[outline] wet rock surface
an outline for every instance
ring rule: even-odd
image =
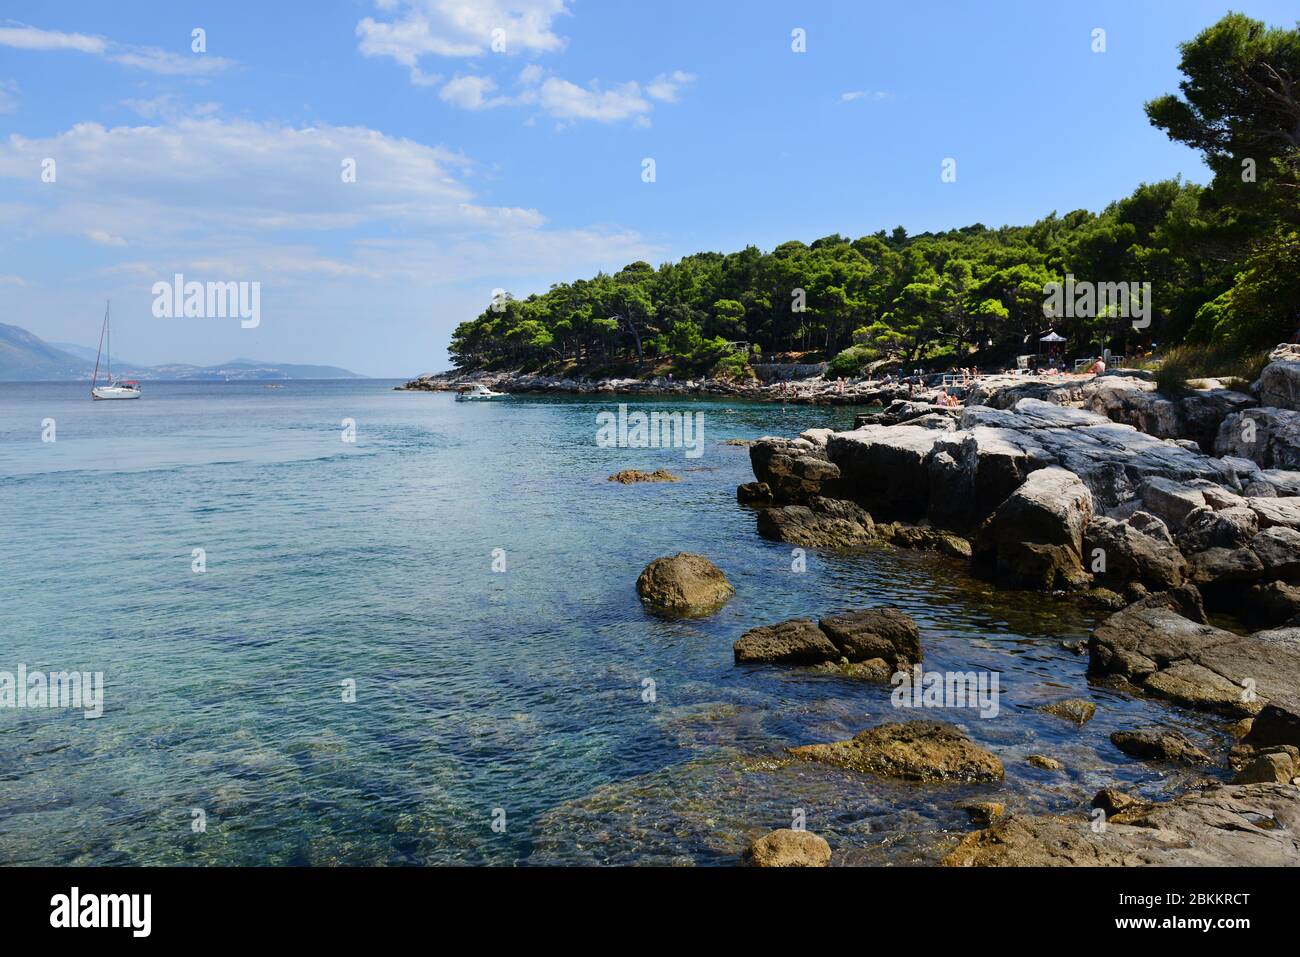
[[[926,782],[954,781],[963,782],[1001,781],[1005,772],[1001,761],[990,752],[974,744],[954,725],[932,721],[915,721],[906,723],[890,723],[863,731],[848,741],[800,746],[789,749],[792,755],[802,760],[821,762],[852,770],[908,780]]]
[[[636,583],[637,592],[647,609],[664,617],[701,617],[714,613],[734,595],[735,590],[721,570],[704,556],[688,553],[679,553],[674,556],[655,559],[643,570]]]
[[[1105,828],[1096,829],[1087,815],[1040,816],[1012,816],[995,822],[991,827],[968,835],[941,863],[948,866],[1295,866],[1300,862],[1300,788],[1287,784],[1257,784],[1249,785],[1218,785],[1192,792],[1165,803],[1124,808],[1109,816]]]
[[[742,859],[746,865],[758,867],[825,867],[830,863],[831,849],[824,839],[810,832],[790,829],[779,829],[756,840],[746,851]]]

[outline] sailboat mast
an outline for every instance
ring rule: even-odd
[[[101,326],[101,336],[98,349],[95,369],[92,378],[92,396],[97,383],[97,376],[100,362],[100,358],[103,352],[104,341],[107,330],[108,318],[108,304],[106,301],[106,311],[104,320]]]
[[[109,315],[111,308],[111,301],[106,301],[106,310],[105,325],[107,334],[106,349],[106,360],[108,380],[109,385],[112,386],[111,359],[111,320]]]

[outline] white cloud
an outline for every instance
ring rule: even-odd
[[[22,277],[14,275],[0,275],[0,285],[9,285],[22,287],[28,284]]]
[[[646,93],[654,99],[666,102],[676,102],[681,88],[694,82],[696,78],[693,74],[678,70],[669,75],[661,74],[646,85]]]
[[[53,50],[70,50],[101,55],[105,53],[108,43],[104,38],[82,34],[51,31],[23,25],[0,27],[0,46],[7,46],[21,49],[46,51]]]
[[[16,111],[18,104],[17,96],[18,86],[15,80],[0,80],[0,114],[13,112]]]
[[[874,101],[885,101],[893,98],[893,94],[886,91],[877,91],[858,90],[843,92],[840,97],[840,102],[850,102],[862,99],[868,99]]]
[[[103,37],[84,34],[53,31],[25,25],[0,26],[0,46],[35,51],[73,51],[95,55],[123,65],[159,74],[197,76],[220,72],[233,64],[232,60],[209,54],[175,53],[152,47],[135,46],[118,43]]]
[[[552,22],[558,16],[568,13],[565,0],[386,0],[377,5],[383,10],[397,12],[393,19],[377,20],[366,16],[356,26],[360,52],[367,56],[386,56],[413,70],[417,69],[420,58],[426,55],[449,57],[472,57],[493,51],[493,31],[499,30],[506,54],[552,52],[562,48],[566,42],[552,30]]]
[[[491,78],[475,76],[457,76],[443,86],[439,93],[440,98],[446,102],[463,109],[475,110],[489,108],[506,104],[511,101],[504,97],[493,98],[489,96],[496,88],[496,83]]]
[[[43,140],[12,136],[0,142],[0,179],[10,179],[17,201],[0,208],[0,250],[42,234],[93,242],[104,250],[129,249],[130,258],[105,265],[106,274],[156,276],[181,268],[218,270],[222,275],[263,277],[350,276],[379,281],[461,282],[479,276],[531,275],[548,270],[568,272],[657,256],[660,251],[629,231],[610,228],[551,229],[539,210],[481,203],[465,180],[474,176],[474,163],[459,153],[360,127],[290,127],[276,124],[191,116],[157,125],[112,127],[86,122]],[[47,155],[58,159],[59,190],[44,186],[31,173]],[[356,182],[344,182],[341,172],[344,159],[356,160]]]
[[[547,113],[559,119],[588,119],[606,122],[615,121],[643,115],[652,111],[652,105],[642,96],[639,85],[635,82],[629,82],[607,91],[580,87],[568,81],[553,77],[542,83],[540,91],[540,103]]]

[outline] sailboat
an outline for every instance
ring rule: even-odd
[[[106,310],[101,331],[101,336],[94,374],[92,378],[92,386],[91,393],[94,400],[138,399],[141,395],[139,384],[132,380],[120,380],[115,384],[111,371],[111,345],[110,316],[111,302],[106,302]],[[107,386],[96,386],[101,354],[106,360]]]

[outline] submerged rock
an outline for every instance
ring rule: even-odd
[[[849,741],[789,748],[791,754],[800,759],[825,763],[853,770],[908,780],[927,782],[946,781],[985,782],[1002,780],[1005,772],[1002,763],[995,755],[973,743],[953,725],[934,721],[916,721],[904,723],[890,723],[862,731]]]
[[[636,583],[638,595],[649,610],[664,617],[704,617],[718,610],[734,595],[735,591],[723,572],[705,557],[690,553],[680,553],[674,556],[655,559],[643,570]]]
[[[1111,742],[1125,754],[1145,760],[1159,760],[1191,765],[1210,764],[1212,759],[1182,734],[1171,729],[1153,728],[1140,730],[1124,730],[1113,732],[1110,736]]]
[[[942,862],[945,866],[1300,866],[1300,788],[1279,784],[1247,785],[1217,785],[1181,796],[1169,802],[1126,809],[1111,816],[1103,828],[1094,828],[1087,816],[1013,816],[996,821],[990,828],[968,834]]]
[[[1057,771],[1065,769],[1063,763],[1056,759],[1049,756],[1035,754],[1027,755],[1026,761],[1031,765],[1047,771]]]
[[[808,831],[788,829],[778,829],[754,841],[745,852],[742,859],[745,865],[757,867],[826,867],[831,859],[831,849],[824,839]]]
[[[1081,698],[1070,698],[1044,705],[1037,710],[1068,720],[1081,727],[1094,717],[1096,710],[1096,705],[1092,701]]]
[[[608,481],[624,484],[667,482],[676,482],[681,481],[679,477],[664,469],[658,469],[650,472],[633,469],[627,469],[616,473],[608,477]]]

